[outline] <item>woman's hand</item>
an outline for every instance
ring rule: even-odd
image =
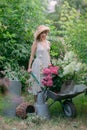
[[[32,71],[31,67],[30,69],[29,67],[27,71],[30,73]]]
[[[50,66],[48,67],[52,66],[51,62],[48,66]]]

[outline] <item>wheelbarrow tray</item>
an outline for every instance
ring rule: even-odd
[[[66,86],[66,90],[62,91],[58,92],[60,93],[56,93],[54,92],[49,90],[48,88],[47,93],[48,98],[50,98],[54,100],[60,100],[58,101],[66,99],[71,99],[76,96],[82,93],[87,91],[87,86],[83,84],[78,84],[80,85],[74,85],[72,90],[71,88],[71,91],[68,91]]]

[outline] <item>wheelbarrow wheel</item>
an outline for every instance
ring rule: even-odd
[[[71,101],[67,101],[67,100],[63,102],[63,108],[64,114],[68,117],[75,117],[76,115],[76,109],[74,105]]]

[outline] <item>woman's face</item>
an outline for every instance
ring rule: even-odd
[[[40,35],[40,40],[45,40],[48,33],[48,31],[43,31]]]

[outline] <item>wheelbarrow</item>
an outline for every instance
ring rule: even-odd
[[[83,84],[75,85],[74,86],[73,82],[71,86],[66,86],[63,91],[63,87],[60,91],[61,92],[56,93],[48,89],[43,89],[43,87],[34,74],[31,72],[31,74],[36,81],[40,86],[44,94],[44,98],[45,100],[46,101],[51,98],[53,101],[48,107],[50,107],[57,101],[59,101],[62,107],[63,111],[65,115],[65,116],[70,117],[75,117],[76,115],[76,109],[74,104],[72,100],[72,99],[78,95],[87,91],[87,86]]]

